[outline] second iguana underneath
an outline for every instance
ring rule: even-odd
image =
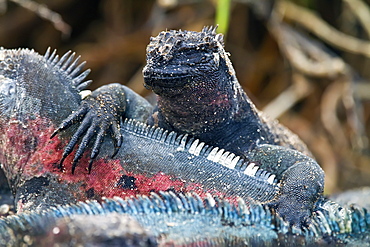
[[[120,124],[124,118],[135,118],[165,129],[198,138],[205,143],[216,146],[241,156],[246,160],[257,164],[263,169],[275,175],[280,184],[279,195],[268,204],[293,225],[300,226],[307,224],[315,203],[324,190],[324,172],[314,160],[309,158],[311,154],[299,138],[274,120],[269,119],[258,111],[239,84],[228,54],[224,49],[223,36],[216,33],[215,28],[205,28],[201,32],[187,31],[165,31],[152,38],[147,48],[147,63],[143,70],[145,86],[158,96],[157,104],[153,111],[150,104],[125,86],[118,84],[106,85],[96,90],[82,102],[81,106],[63,122],[54,134],[81,120],[81,124],[64,151],[62,162],[72,152],[80,137],[84,136],[75,155],[72,167],[72,172],[91,140],[97,136],[91,154],[92,161],[97,155],[103,138],[108,131],[112,134],[117,151],[123,142],[120,131]],[[261,145],[270,145],[270,148],[260,149]],[[275,146],[281,146],[277,152]]]
[[[310,227],[302,229],[290,229],[288,223],[284,221],[272,211],[259,204],[248,204],[241,198],[235,203],[209,195],[202,199],[197,193],[177,194],[171,191],[167,192],[161,192],[147,196],[105,198],[102,202],[90,201],[50,208],[41,212],[34,212],[24,213],[0,219],[0,246],[128,246],[212,246],[216,247],[229,246],[278,246],[282,247],[299,246],[313,247],[324,246],[370,246],[369,239],[369,226],[370,220],[368,212],[364,209],[353,207],[346,208],[329,201],[320,201],[321,206],[312,217]]]

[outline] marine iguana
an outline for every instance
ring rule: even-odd
[[[141,194],[146,195],[153,191],[157,192],[171,189],[179,192],[196,191],[201,194],[209,193],[230,198],[241,197],[248,201],[270,202],[278,195],[279,185],[274,175],[252,164],[247,163],[237,156],[202,143],[185,135],[181,135],[158,128],[148,126],[132,120],[124,122],[121,126],[121,134],[125,139],[128,148],[119,150],[115,158],[110,158],[113,143],[107,139],[103,144],[102,151],[97,158],[98,167],[90,174],[86,171],[87,167],[79,166],[74,175],[59,169],[58,165],[65,145],[72,132],[67,132],[57,138],[50,140],[50,135],[62,121],[81,101],[79,93],[89,82],[82,82],[87,73],[83,72],[79,75],[81,68],[74,59],[74,55],[69,52],[59,59],[55,52],[51,54],[49,50],[44,57],[30,50],[9,50],[1,49],[0,57],[0,161],[14,193],[18,212],[46,208],[55,205],[64,204],[89,199],[99,199],[103,197],[122,196]],[[280,148],[261,145],[261,151]],[[285,155],[283,150],[275,155]],[[258,152],[250,155],[262,155]],[[83,161],[88,164],[87,157]]]
[[[72,160],[68,157],[65,163],[67,171],[60,171],[59,166],[63,148],[73,133],[67,131],[50,140],[49,136],[81,100],[79,93],[89,82],[84,82],[85,72],[80,75],[82,67],[70,52],[59,59],[55,53],[42,56],[27,49],[11,50],[0,49],[0,161],[16,196],[18,215],[0,219],[0,235],[4,244],[21,243],[30,244],[47,243],[53,237],[58,238],[58,231],[68,228],[77,235],[82,222],[92,222],[97,217],[77,219],[72,216],[79,213],[103,215],[112,220],[106,224],[113,228],[117,219],[122,220],[122,216],[107,215],[111,211],[128,209],[127,213],[142,225],[150,227],[148,234],[135,230],[137,226],[126,223],[132,227],[116,238],[112,230],[109,241],[142,241],[151,246],[151,235],[157,241],[167,236],[166,241],[187,241],[183,234],[186,228],[191,239],[206,244],[233,243],[278,244],[316,243],[331,241],[363,241],[362,232],[368,231],[369,217],[365,210],[350,211],[331,205],[323,198],[316,202],[315,211],[309,228],[289,230],[289,222],[284,221],[270,209],[264,209],[258,201],[271,200],[278,194],[279,184],[275,176],[252,164],[244,162],[236,155],[218,148],[214,148],[189,137],[131,121],[125,121],[120,130],[127,146],[119,150],[115,159],[109,157],[114,146],[110,139],[103,140],[100,154],[96,158],[96,166],[89,175],[87,169],[89,157],[83,157],[80,161],[85,163],[85,167],[81,164],[77,167],[74,175],[70,174]],[[298,152],[278,146],[264,144],[257,147],[259,151],[249,153],[248,159],[262,159],[268,152],[271,160],[279,160],[283,156],[300,157],[307,162],[311,162],[310,158]],[[105,196],[111,198],[116,195],[139,195],[138,199],[107,199],[100,207],[97,202],[73,203],[87,199],[100,199]],[[210,218],[215,220],[209,235],[201,226],[201,222],[209,224]],[[223,239],[213,238],[219,231],[226,232]],[[52,227],[58,217],[73,215],[58,223]],[[183,192],[198,192],[190,196],[180,194]],[[104,235],[94,237],[92,241],[104,239]],[[162,200],[153,194],[152,190],[161,194]],[[199,232],[188,231],[197,225]],[[52,96],[53,100],[45,100],[45,95]],[[90,236],[90,225],[84,230]],[[259,236],[250,236],[246,229]],[[66,207],[57,207],[65,204],[74,204]],[[78,236],[70,236],[74,242]],[[168,189],[175,192],[160,192]],[[246,219],[250,219],[252,223],[246,223]],[[182,229],[180,223],[186,223]],[[217,201],[217,197],[225,199]],[[265,230],[267,235],[261,235]]]
[[[369,239],[369,232],[370,216],[365,209],[357,208],[343,208],[329,201],[321,203],[322,207],[314,214],[310,228],[291,230],[288,224],[273,212],[259,204],[248,205],[240,198],[235,206],[228,201],[207,195],[203,200],[196,194],[176,194],[172,192],[160,192],[160,194],[153,193],[149,196],[140,196],[123,199],[119,197],[111,199],[105,199],[100,203],[93,201],[55,207],[38,213],[25,213],[0,219],[0,246],[68,246],[80,244],[84,246],[209,246],[355,246],[370,246]]]
[[[53,135],[81,120],[80,126],[65,149],[62,161],[71,153],[79,138],[83,137],[73,161],[72,173],[90,140],[96,135],[96,140],[91,153],[92,160],[97,156],[103,137],[107,131],[111,133],[116,144],[116,149],[122,145],[122,137],[119,130],[122,119],[141,115],[149,124],[197,138],[204,142],[240,156],[247,161],[258,163],[262,169],[275,175],[281,185],[279,196],[269,203],[286,219],[294,225],[299,226],[307,224],[316,200],[322,195],[324,184],[324,172],[314,160],[307,157],[312,155],[299,138],[274,120],[269,119],[257,110],[239,84],[228,54],[224,49],[222,34],[216,34],[215,29],[205,27],[201,32],[172,30],[162,32],[156,37],[152,37],[147,49],[147,63],[143,70],[145,86],[153,91],[158,97],[157,104],[151,116],[152,107],[142,98],[123,85],[113,84],[101,87],[84,100],[80,107],[64,121]],[[259,147],[270,144],[271,151],[267,149],[256,158],[251,154],[260,152]],[[276,158],[275,149],[277,145],[283,154]]]

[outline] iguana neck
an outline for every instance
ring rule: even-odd
[[[254,106],[250,104],[247,96],[238,83],[236,78],[232,75],[221,79],[223,83],[212,81],[212,75],[208,76],[195,78],[196,81],[182,89],[181,94],[171,95],[159,95],[158,98],[159,117],[162,118],[160,122],[171,123],[170,126],[162,126],[172,129],[181,133],[187,133],[197,137],[205,133],[225,127],[232,122],[245,121],[249,119],[254,122],[256,120]],[[253,118],[249,117],[253,114]]]

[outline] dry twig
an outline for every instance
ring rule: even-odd
[[[317,36],[324,41],[340,49],[348,52],[357,54],[361,54],[365,56],[370,57],[370,42],[359,39],[341,32],[336,29],[328,24],[311,11],[304,8],[298,6],[290,2],[286,1],[279,1],[278,7],[276,8],[281,17],[289,21],[295,22]]]
[[[305,77],[300,74],[294,73],[292,77],[293,84],[283,92],[279,94],[276,98],[269,102],[269,104],[265,106],[263,110],[266,114],[275,119],[279,117],[293,106],[299,101],[309,95],[312,91],[312,87]]]
[[[279,22],[276,18],[271,18],[269,24],[269,30],[275,37],[281,50],[291,65],[302,73],[309,76],[324,78],[333,78],[346,73],[346,65],[341,58],[329,55],[324,49],[324,47],[311,39],[302,35],[295,30],[284,24]]]
[[[337,106],[341,100],[343,96],[343,92],[346,87],[347,81],[340,81],[330,84],[324,93],[321,103],[321,120],[325,129],[330,135],[335,142],[334,143],[339,147],[344,148],[349,146],[347,139],[337,115]]]
[[[64,22],[61,16],[44,5],[34,2],[30,0],[8,0],[17,4],[22,7],[31,11],[36,14],[40,17],[49,21],[53,23],[54,27],[62,33],[64,37],[69,37],[71,32],[71,28],[68,24]],[[0,13],[4,13],[6,10],[6,0],[0,0]]]
[[[359,0],[344,0],[343,2],[347,4],[351,11],[357,18],[362,25],[364,29],[367,33],[368,37],[370,37],[370,10],[369,8],[363,1]]]

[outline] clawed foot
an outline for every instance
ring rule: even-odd
[[[269,205],[274,208],[275,208],[276,212],[286,221],[289,222],[291,227],[296,227],[300,229],[307,227],[308,227],[311,221],[312,210],[312,206],[310,202],[309,204],[300,202],[290,197],[290,198],[282,196],[279,201],[280,202]]]
[[[281,180],[281,187],[278,198],[270,205],[275,208],[278,214],[292,226],[303,228],[309,226],[313,210],[317,201],[322,194],[324,186],[324,174],[322,170],[316,162],[309,158],[301,157],[301,162],[298,162],[291,166],[285,171]]]
[[[75,146],[82,137],[82,139],[73,159],[72,168],[72,174],[73,174],[78,163],[92,139],[96,138],[90,155],[90,161],[88,167],[89,174],[91,170],[93,161],[98,155],[103,139],[107,132],[110,132],[114,141],[115,148],[113,156],[117,153],[122,144],[122,136],[120,130],[120,118],[117,112],[114,102],[109,94],[94,96],[93,94],[83,101],[79,109],[71,114],[68,118],[64,120],[51,136],[52,138],[62,131],[77,123],[81,122],[81,123],[77,130],[73,135],[70,141],[66,147],[58,168],[62,169],[64,160],[71,154]]]

